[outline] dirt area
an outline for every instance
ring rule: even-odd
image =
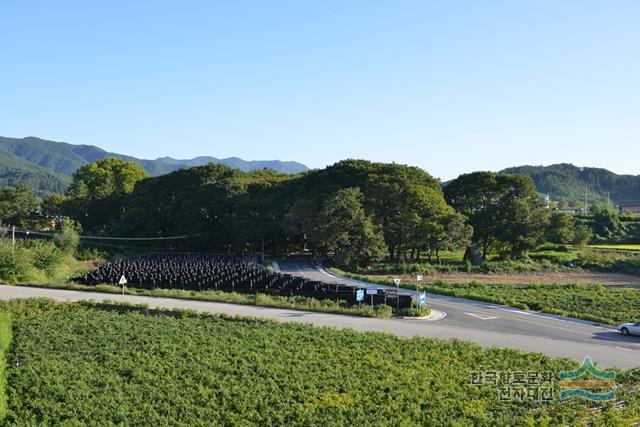
[[[604,273],[585,271],[565,272],[561,272],[545,271],[547,272],[523,273],[494,273],[490,274],[478,273],[435,273],[424,276],[424,282],[433,282],[437,280],[443,280],[454,283],[466,283],[472,281],[476,281],[489,284],[600,284],[605,286],[628,287],[632,287],[640,289],[640,277],[622,274],[612,273]],[[404,276],[403,278],[407,280],[415,280],[414,276]],[[398,277],[396,276],[385,276],[388,277]]]

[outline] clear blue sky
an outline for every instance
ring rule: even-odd
[[[425,1],[187,1],[46,1],[7,1],[0,3],[0,135],[15,137],[32,135],[77,144],[94,144],[108,150],[146,158],[168,155],[180,158],[205,156],[295,160],[319,168],[346,157],[414,164],[445,180],[471,170],[494,170],[513,165],[570,162],[580,165],[605,167],[620,173],[640,173],[640,0]]]

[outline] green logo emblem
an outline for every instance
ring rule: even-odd
[[[597,401],[606,401],[615,399],[615,373],[611,371],[603,371],[596,368],[589,357],[586,357],[583,362],[580,368],[573,371],[568,371],[560,372],[560,399],[564,400],[576,397],[588,400]]]

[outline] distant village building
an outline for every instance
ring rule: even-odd
[[[640,214],[640,201],[636,201],[638,202],[628,202],[620,203],[619,208],[620,212],[623,213],[629,213]]]
[[[548,209],[551,205],[551,199],[549,194],[538,192],[539,197],[542,199]]]
[[[580,208],[568,207],[563,209],[562,208],[561,212],[573,215],[582,214],[583,212],[582,213],[583,208]]]

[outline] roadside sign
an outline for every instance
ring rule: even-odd
[[[373,310],[374,306],[374,295],[377,295],[377,288],[373,287],[367,287],[366,290],[366,294],[371,296],[371,307]],[[386,301],[386,296],[385,299]]]
[[[426,305],[427,295],[426,297],[426,292],[423,292],[419,294],[419,306],[421,307]]]
[[[393,280],[396,286],[399,286],[401,282],[401,279],[399,278],[394,278]]]
[[[123,273],[119,281],[119,285],[123,286],[122,287],[122,303],[124,306],[125,296],[124,298],[125,292],[125,285],[127,282],[127,280]]]
[[[358,301],[359,302],[364,300],[365,293],[364,289],[358,289],[356,292],[356,301]]]
[[[417,275],[416,278],[417,281],[422,281],[424,277],[422,276],[424,275]]]

